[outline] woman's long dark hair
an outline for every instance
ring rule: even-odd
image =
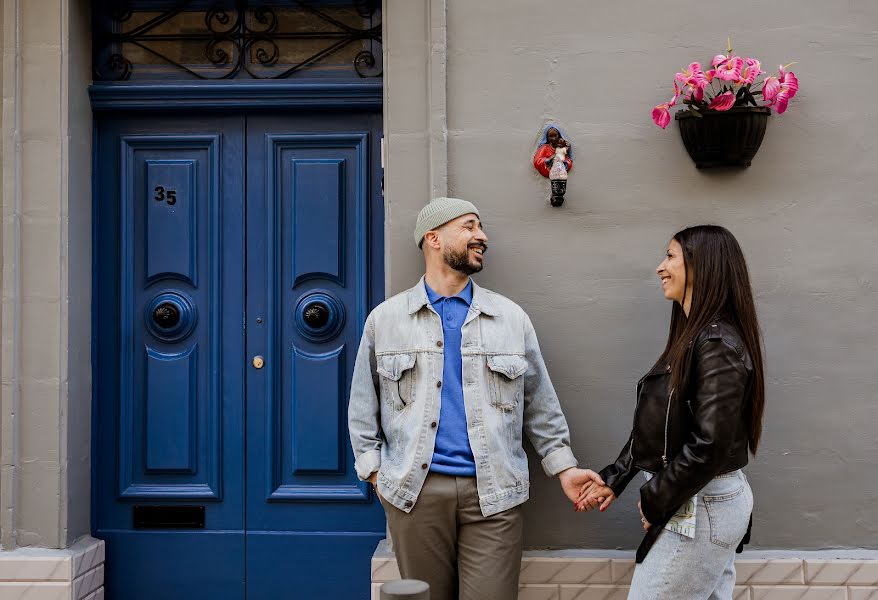
[[[672,237],[682,246],[686,278],[693,276],[692,298],[688,319],[680,303],[674,302],[667,345],[657,364],[671,364],[671,388],[678,391],[676,395],[686,397],[688,354],[695,337],[715,319],[721,318],[732,324],[740,334],[752,360],[753,368],[753,380],[751,388],[751,401],[748,408],[749,426],[749,449],[755,455],[761,437],[764,406],[764,383],[761,338],[746,261],[737,240],[728,230],[720,226],[704,225],[684,229]],[[688,280],[684,288],[688,288]]]

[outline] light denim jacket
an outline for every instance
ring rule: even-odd
[[[542,358],[533,326],[525,312],[514,301],[473,284],[473,300],[462,328],[462,378],[468,433],[476,465],[478,490],[482,514],[487,517],[526,502],[529,495],[528,462],[521,442],[525,432],[542,460],[542,467],[551,476],[578,464],[570,448],[568,426]],[[367,318],[354,369],[348,415],[350,433],[357,474],[363,481],[378,470],[378,490],[382,497],[406,513],[412,510],[426,477],[433,454],[439,416],[444,355],[442,345],[443,331],[440,317],[430,305],[422,278],[416,286],[383,302]]]

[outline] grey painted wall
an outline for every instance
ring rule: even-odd
[[[92,112],[87,90],[91,80],[91,13],[89,0],[72,0],[68,13],[70,17],[68,51],[69,92],[68,99],[69,123],[68,147],[69,159],[67,211],[67,288],[68,316],[66,324],[67,336],[67,436],[64,460],[67,473],[66,518],[61,522],[67,545],[90,532],[92,370],[91,366],[92,232]]]
[[[582,463],[599,468],[613,460],[627,435],[634,404],[633,385],[662,349],[670,310],[653,272],[671,235],[684,226],[706,222],[724,224],[738,237],[748,257],[763,329],[767,356],[768,396],[763,449],[747,470],[756,494],[753,548],[878,548],[878,416],[875,378],[878,343],[878,206],[876,180],[878,121],[875,112],[878,5],[870,0],[706,3],[687,0],[671,5],[645,1],[564,3],[447,0],[447,37],[426,47],[438,2],[389,0],[385,19],[388,293],[410,287],[423,268],[410,236],[416,214],[427,199],[436,168],[429,140],[444,139],[443,123],[426,93],[435,85],[437,47],[447,54],[447,191],[480,205],[492,245],[478,282],[518,301],[531,315],[572,430],[574,448]],[[663,132],[651,123],[650,109],[670,96],[673,72],[695,59],[704,62],[724,48],[728,32],[738,53],[760,57],[768,69],[793,60],[802,88],[786,114],[772,116],[763,146],[750,169],[728,172],[698,172],[684,150],[675,123]],[[635,483],[608,514],[575,515],[534,461],[532,499],[527,508],[526,544],[532,548],[634,548],[640,540]],[[548,183],[534,172],[529,161],[543,125],[559,121],[573,144],[575,163],[563,208],[548,206]]]

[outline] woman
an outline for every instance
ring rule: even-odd
[[[668,245],[666,259],[656,268],[665,297],[673,302],[670,329],[666,348],[654,366],[638,383],[633,431],[615,463],[599,472],[607,486],[584,485],[578,508],[587,511],[603,499],[599,509],[605,510],[623,491],[638,471],[644,471],[648,481],[640,490],[640,512],[646,535],[638,550],[636,567],[628,599],[731,599],[735,580],[734,552],[749,534],[749,521],[753,504],[752,490],[740,469],[748,463],[748,450],[755,454],[760,440],[764,400],[764,383],[760,335],[747,268],[741,248],[730,232],[719,226],[696,226],[677,233]]]

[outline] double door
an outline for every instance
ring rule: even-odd
[[[346,410],[353,362],[365,317],[382,296],[382,208],[379,160],[381,112],[98,117],[96,127],[94,217],[94,370],[95,406],[93,512],[94,535],[107,541],[106,577],[108,599],[369,598],[369,557],[385,531],[382,509],[369,486],[357,480],[346,427]]]

